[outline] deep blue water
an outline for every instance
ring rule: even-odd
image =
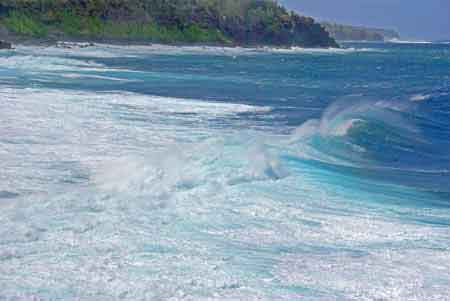
[[[203,47],[138,46],[132,47],[101,45],[84,49],[60,49],[52,47],[22,47],[0,53],[0,239],[0,299],[110,299],[327,300],[450,300],[450,99],[450,45],[444,44],[345,44],[343,50],[273,49],[230,49]]]

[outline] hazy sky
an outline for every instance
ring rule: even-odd
[[[399,31],[403,38],[428,39],[450,39],[450,0],[278,0],[288,7],[296,10],[306,15],[312,16],[320,20],[324,20],[333,21],[345,24],[370,26],[395,29]]]

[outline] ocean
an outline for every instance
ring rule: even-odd
[[[450,300],[450,48],[448,44],[402,44],[346,43],[343,49],[293,49],[98,45],[86,48],[65,49],[54,47],[22,46],[0,53],[0,300],[401,300]]]

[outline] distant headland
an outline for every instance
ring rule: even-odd
[[[0,5],[0,40],[18,42],[72,40],[85,41],[134,42],[176,44],[197,44],[237,46],[318,47],[340,47],[321,25],[309,17],[301,16],[281,6],[274,0],[95,0],[1,0]]]
[[[379,42],[395,40],[401,39],[399,33],[394,30],[356,26],[337,24],[336,23],[322,22],[322,25],[329,34],[335,39],[339,41],[362,41]]]

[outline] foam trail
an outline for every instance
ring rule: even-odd
[[[137,82],[137,80],[133,80],[124,78],[113,77],[109,76],[93,75],[88,74],[72,73],[65,73],[61,76],[65,78],[77,79],[81,79],[85,78],[92,79],[96,79],[112,81],[123,82]]]

